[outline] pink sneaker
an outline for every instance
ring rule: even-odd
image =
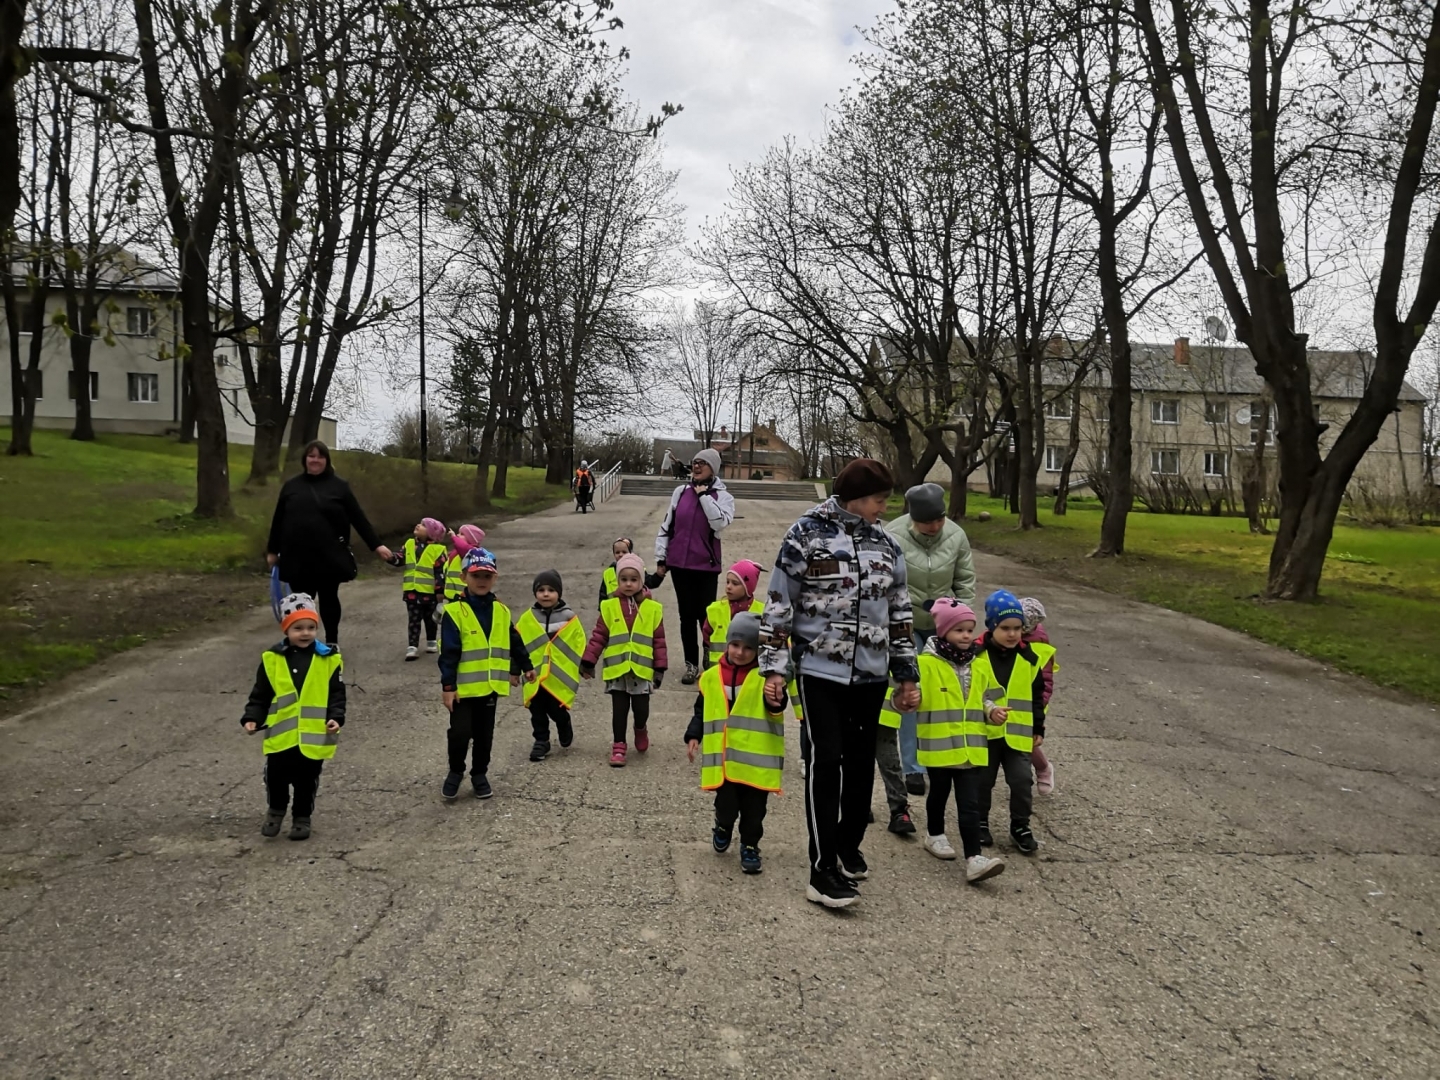
[[[1037,793],[1047,795],[1053,793],[1055,785],[1054,779],[1055,769],[1053,762],[1048,764],[1046,769],[1042,770],[1036,769],[1036,787]]]
[[[617,742],[612,744],[612,748],[609,760],[609,764],[613,767],[619,768],[626,765],[627,744],[623,742]]]
[[[638,753],[643,753],[649,749],[650,742],[647,728],[642,727],[635,730],[635,747]]]

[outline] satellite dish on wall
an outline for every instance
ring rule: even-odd
[[[1212,340],[1222,342],[1228,339],[1229,329],[1223,320],[1217,316],[1212,315],[1206,317],[1203,324],[1206,337]]]

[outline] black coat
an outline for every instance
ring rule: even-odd
[[[359,505],[348,483],[330,471],[317,477],[303,473],[288,480],[281,489],[272,520],[267,549],[280,557],[280,578],[294,586],[346,580],[354,574],[348,567],[342,544],[349,545],[352,526],[370,550],[382,544]]]

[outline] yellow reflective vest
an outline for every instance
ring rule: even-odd
[[[1016,655],[1008,686],[1002,686],[996,678],[987,652],[981,652],[972,665],[972,679],[984,679],[983,704],[987,739],[993,740],[1004,739],[1012,749],[1028,753],[1033,751],[1034,702],[1032,698],[1033,686],[1040,671],[1053,660],[1056,650],[1048,644],[1036,642],[1028,645],[1039,661],[1033,665],[1020,653]],[[991,724],[988,712],[996,706],[1007,709],[1007,716],[1004,724]]]
[[[969,695],[965,692],[961,677],[952,664],[937,656],[923,652],[919,657],[921,703],[917,709],[918,763],[925,767],[968,768],[988,765],[988,740],[985,726],[983,673],[977,672],[972,661]]]
[[[732,616],[729,600],[723,597],[706,607],[706,617],[711,629],[707,655],[708,663],[716,664],[725,651],[728,629]],[[764,609],[764,601],[755,598],[748,609],[751,614],[760,615]]]
[[[617,597],[618,591],[618,577],[615,565],[611,564],[604,572],[603,577],[603,585],[606,599]]]
[[[757,669],[750,671],[737,692],[733,705],[727,698],[719,666],[708,668],[701,676],[698,683],[703,702],[703,721],[701,787],[706,790],[718,789],[726,780],[766,791],[780,792],[784,758],[783,712],[770,712],[764,700],[765,676]]]
[[[461,658],[457,669],[456,694],[459,699],[492,695],[504,697],[509,695],[511,670],[510,637],[511,619],[509,609],[498,601],[493,604],[491,632],[487,639],[479,620],[470,606],[462,601],[445,605],[445,617],[455,623],[461,635]]]
[[[526,610],[515,625],[524,643],[532,665],[537,669],[538,675],[535,681],[524,684],[523,700],[527,707],[535,695],[543,687],[567,709],[573,704],[579,686],[581,661],[586,641],[584,629],[578,616],[573,617],[552,634],[548,634],[532,610]]]
[[[405,569],[402,581],[402,594],[411,592],[421,595],[431,595],[435,594],[434,573],[434,566],[446,556],[446,549],[443,544],[430,542],[420,549],[413,537],[404,544]]]
[[[302,687],[297,691],[285,657],[270,650],[263,654],[262,663],[275,695],[268,712],[263,749],[265,754],[277,753],[298,746],[304,756],[316,760],[333,758],[339,735],[326,729],[330,679],[338,671],[344,671],[340,652],[332,646],[328,655],[318,653],[312,658]]]
[[[466,590],[463,575],[461,570],[462,556],[456,552],[450,554],[445,562],[444,597],[446,601],[460,600]]]
[[[632,626],[626,627],[620,598],[611,598],[602,603],[600,610],[608,631],[608,641],[602,653],[602,672],[604,681],[618,679],[630,673],[643,680],[654,681],[654,636],[662,621],[663,608],[657,601],[647,598],[641,601]]]

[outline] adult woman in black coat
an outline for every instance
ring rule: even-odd
[[[337,586],[356,577],[356,564],[349,546],[351,527],[379,557],[388,561],[393,556],[389,548],[383,545],[360,507],[348,483],[334,473],[327,445],[317,439],[304,447],[303,471],[283,484],[275,509],[267,545],[267,563],[272,566],[279,562],[281,579],[288,583],[292,591],[308,593],[316,600],[324,626],[326,643],[337,644],[341,610]]]

